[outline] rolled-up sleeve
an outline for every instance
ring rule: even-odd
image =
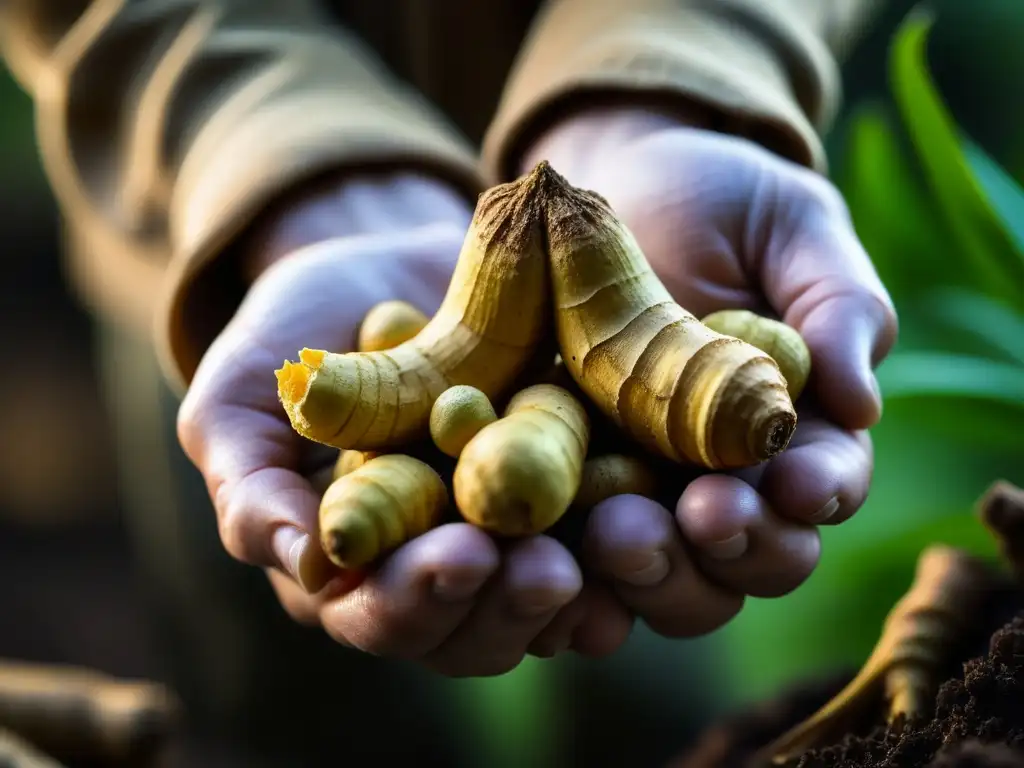
[[[472,198],[481,190],[477,153],[445,119],[413,91],[399,83],[352,34],[327,21],[308,0],[7,0],[0,12],[0,47],[11,69],[36,102],[38,139],[48,176],[71,231],[103,233],[93,239],[167,262],[162,302],[156,312],[157,338],[169,376],[179,385],[189,381],[206,347],[240,298],[215,283],[224,270],[216,265],[231,243],[273,199],[307,178],[348,168],[398,165],[428,172],[454,184]]]
[[[610,98],[633,99],[668,109],[685,104],[709,108],[725,130],[752,138],[801,164],[824,171],[826,163],[820,136],[835,116],[840,99],[838,63],[880,4],[878,0],[552,0],[544,6],[518,59],[485,140],[483,161],[490,181],[514,176],[518,159],[533,138],[561,116],[582,105]]]

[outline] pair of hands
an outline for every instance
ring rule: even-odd
[[[332,459],[294,434],[278,402],[272,371],[303,346],[350,351],[363,314],[382,299],[405,299],[431,314],[439,305],[473,209],[443,183],[406,174],[349,179],[282,208],[254,240],[255,279],[241,308],[206,354],[180,411],[179,434],[184,450],[204,475],[217,511],[223,543],[232,557],[265,568],[285,609],[298,621],[320,625],[338,642],[375,654],[415,660],[446,675],[479,676],[508,672],[528,654],[550,656],[568,649],[599,657],[624,643],[637,617],[666,637],[708,634],[741,610],[745,596],[772,597],[790,592],[811,574],[820,556],[817,526],[841,523],[856,511],[867,495],[873,466],[867,429],[880,418],[880,397],[873,371],[895,341],[896,321],[891,302],[853,230],[841,197],[826,180],[748,142],[633,109],[583,113],[553,128],[526,154],[523,172],[544,157],[574,184],[601,192],[633,231],[653,266],[678,302],[698,316],[723,308],[742,307],[775,314],[800,331],[812,353],[814,370],[790,449],[764,466],[732,473],[706,474],[689,483],[673,511],[633,495],[608,499],[590,514],[580,563],[557,541],[541,535],[501,549],[483,532],[467,524],[447,524],[405,544],[365,578],[333,570],[319,550],[316,525],[320,493],[314,475]]]

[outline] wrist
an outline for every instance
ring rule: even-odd
[[[472,216],[473,204],[463,190],[444,181],[415,171],[395,170],[324,177],[284,195],[264,212],[250,229],[242,244],[244,278],[250,283],[275,262],[308,245],[336,238],[399,232],[438,223],[449,223],[466,229]]]

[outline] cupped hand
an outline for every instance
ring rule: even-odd
[[[370,307],[385,299],[403,299],[432,314],[440,305],[472,211],[450,200],[423,216],[422,198],[398,195],[398,213],[388,213],[397,196],[372,184],[352,207],[353,194],[322,198],[306,209],[305,221],[288,217],[264,238],[255,262],[259,275],[232,321],[206,352],[179,413],[179,433],[183,448],[204,476],[217,513],[223,545],[234,558],[266,569],[284,607],[297,620],[320,625],[341,643],[375,654],[410,659],[452,676],[499,674],[518,665],[529,649],[551,654],[575,641],[578,649],[599,653],[615,649],[629,633],[633,619],[605,586],[584,584],[574,557],[552,537],[540,536],[501,548],[485,532],[467,524],[446,524],[398,548],[377,568],[364,574],[343,573],[329,565],[318,543],[317,519],[321,490],[315,479],[337,454],[316,447],[294,433],[278,400],[274,370],[304,347],[352,351],[359,323]],[[295,250],[303,237],[317,241]]]
[[[807,578],[817,564],[820,548],[817,526],[846,521],[866,499],[872,472],[872,452],[867,430],[880,418],[881,400],[873,370],[891,348],[898,330],[893,306],[855,232],[840,193],[824,178],[750,142],[636,109],[608,109],[589,112],[565,120],[542,136],[523,157],[523,172],[545,158],[574,184],[601,193],[633,232],[651,264],[678,302],[699,317],[723,308],[745,308],[781,318],[799,331],[811,350],[813,369],[808,391],[799,404],[799,426],[788,450],[763,466],[738,472],[704,474],[688,484],[673,511],[639,496],[608,499],[591,513],[585,542],[585,564],[608,579],[620,600],[662,635],[693,636],[721,626],[741,609],[744,596],[772,597],[788,593]]]

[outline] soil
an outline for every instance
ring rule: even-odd
[[[1017,584],[1006,583],[992,591],[985,619],[976,627],[974,639],[964,638],[963,648],[936,695],[934,716],[928,721],[884,725],[884,702],[880,695],[877,707],[839,743],[811,751],[784,764],[781,768],[1013,768],[1024,768],[1024,591],[1016,585],[1023,584],[1024,525],[991,525],[984,513],[983,518],[1000,537],[1004,556],[1017,577]],[[765,704],[743,711],[706,731],[696,745],[673,763],[670,768],[768,768],[758,751],[817,710],[850,680],[853,672],[826,680],[813,681],[793,689]],[[1014,504],[1014,523],[1024,521],[1024,504]]]

